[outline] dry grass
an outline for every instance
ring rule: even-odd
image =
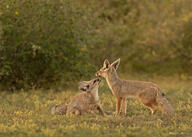
[[[184,82],[173,78],[167,79],[160,78],[153,81],[159,84],[171,102],[176,112],[174,116],[168,117],[163,116],[159,110],[155,116],[152,116],[150,110],[146,108],[136,100],[132,99],[128,100],[127,116],[125,117],[121,116],[117,118],[113,117],[106,117],[86,115],[78,117],[74,116],[73,117],[50,115],[50,109],[53,105],[63,103],[68,103],[73,95],[77,92],[65,91],[56,93],[52,91],[31,91],[27,92],[21,91],[17,93],[12,93],[0,92],[0,98],[1,102],[0,107],[0,136],[4,137],[9,136],[21,137],[34,136],[32,137],[50,136],[85,137],[85,136],[96,137],[104,136],[107,137],[114,137],[118,136],[127,137],[190,137],[192,136],[192,83],[185,81]],[[107,113],[112,114],[115,110],[115,99],[104,83],[99,92],[101,99],[103,108]]]

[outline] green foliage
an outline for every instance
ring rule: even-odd
[[[132,72],[148,74],[172,75],[176,73],[183,75],[187,75],[192,73],[191,68],[192,64],[191,35],[192,1],[185,1],[177,0],[163,1],[145,0],[141,1],[127,0],[105,0],[101,1],[95,0],[32,0],[8,0],[0,0],[0,73],[1,87],[14,87],[18,89],[22,88],[41,87],[49,87],[62,85],[65,87],[73,82],[82,78],[93,77],[95,70],[101,66],[103,61],[107,58],[111,61],[121,57],[120,73],[128,73]]]
[[[182,36],[181,34],[181,39],[180,44],[177,45],[178,49],[177,48],[179,55],[180,59],[182,63],[181,63],[183,68],[186,72],[191,73],[192,63],[192,18],[190,19],[185,23],[183,28],[181,32]]]
[[[4,0],[0,2],[1,8],[1,14],[0,18],[3,32],[0,47],[0,78],[4,87],[8,87],[11,85],[18,89],[22,88],[39,87],[50,87],[50,85],[63,79],[66,81],[76,79],[80,76],[87,76],[93,67],[88,61],[88,55],[86,50],[86,46],[89,36],[87,36],[92,28],[91,23],[90,16],[87,12],[88,9],[83,8],[74,2],[67,0],[59,1],[61,0],[44,0],[46,1],[38,0],[22,0],[18,1],[16,0],[6,1]]]
[[[157,1],[149,0],[150,1],[117,0],[105,1],[100,2],[98,1],[94,1],[94,8],[96,4],[97,6],[102,8],[97,8],[98,17],[101,19],[102,24],[97,31],[98,33],[98,37],[96,42],[93,42],[94,55],[94,60],[96,61],[96,65],[101,65],[101,63],[105,58],[109,58],[112,61],[120,57],[121,59],[121,64],[122,72],[132,71],[146,73],[157,73],[167,75],[173,74],[176,72],[185,72],[185,69],[188,68],[188,59],[182,56],[178,51],[178,46],[181,45],[180,50],[183,50],[183,53],[190,55],[192,55],[192,51],[188,49],[192,47],[189,42],[185,42],[185,47],[182,43],[186,40],[181,40],[183,36],[183,33],[191,32],[187,24],[188,19],[192,16],[191,12],[192,8],[192,1],[182,1],[178,0],[172,1]],[[191,36],[188,34],[188,40],[191,40]],[[187,50],[187,53],[184,51]],[[180,57],[182,58],[180,61]]]

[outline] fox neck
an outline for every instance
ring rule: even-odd
[[[118,76],[116,71],[114,69],[113,73],[109,74],[106,78],[106,80],[110,89],[114,95],[116,94],[114,90],[113,90],[115,86],[120,85],[118,83],[120,82],[120,78]]]
[[[94,88],[91,92],[91,93],[93,96],[96,102],[100,102],[99,101],[98,88]]]

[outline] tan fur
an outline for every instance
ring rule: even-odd
[[[68,104],[67,114],[76,114],[81,115],[85,113],[93,113],[92,110],[93,112],[96,108],[97,110],[98,105],[95,101],[93,95],[92,97],[91,93],[86,92],[82,92],[73,97],[72,101]]]
[[[61,115],[66,114],[67,110],[67,105],[61,104],[59,105],[53,106],[51,110],[51,114],[56,115]]]
[[[120,112],[121,105],[122,103],[122,111],[126,116],[126,99],[127,97],[131,97],[139,99],[144,105],[151,109],[153,115],[154,114],[155,114],[157,106],[159,106],[163,112],[164,113],[173,113],[174,110],[169,102],[166,98],[161,91],[161,89],[155,84],[151,82],[147,82],[130,80],[124,80],[119,78],[116,71],[120,62],[120,58],[113,63],[111,65],[108,60],[105,60],[102,68],[97,72],[96,71],[96,76],[101,76],[105,78],[107,82],[109,87],[116,98],[116,116],[118,116]]]
[[[98,94],[98,89],[101,79],[102,78],[95,78],[95,79],[88,81],[84,81],[79,83],[79,88],[82,92],[79,93],[73,97],[71,101],[67,106],[67,108],[65,112],[68,115],[74,114],[77,115],[82,115],[86,113],[96,114],[94,112],[94,110],[98,110],[100,113],[100,114],[104,116],[105,114],[103,110],[100,105],[100,102]],[[63,109],[61,106],[61,110]],[[58,109],[57,111],[59,111]],[[53,109],[54,111],[54,108]]]

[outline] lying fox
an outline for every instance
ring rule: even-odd
[[[126,111],[127,105],[126,101],[127,97],[133,97],[138,99],[146,106],[151,109],[152,114],[155,114],[158,105],[160,107],[164,114],[167,113],[173,113],[174,111],[171,105],[165,96],[164,93],[162,93],[161,89],[155,84],[151,82],[136,81],[130,80],[124,80],[119,78],[116,71],[120,63],[120,59],[117,60],[111,64],[110,64],[108,60],[106,59],[104,62],[103,66],[97,73],[96,71],[96,76],[101,76],[105,78],[107,82],[109,87],[116,98],[116,111],[115,115],[118,116],[120,112],[120,107],[121,109],[123,114],[126,115]],[[122,103],[122,107],[121,105]]]
[[[98,88],[101,81],[101,79],[100,77],[89,81],[84,81],[79,83],[79,90],[84,91],[80,93],[79,93],[72,98],[71,102],[67,105],[57,105],[52,108],[51,111],[52,114],[65,114],[70,115],[68,114],[83,115],[84,113],[88,113],[95,114],[94,111],[95,110],[97,109],[98,110],[100,114],[104,116],[105,114],[101,106],[100,107],[100,102],[98,92]]]

